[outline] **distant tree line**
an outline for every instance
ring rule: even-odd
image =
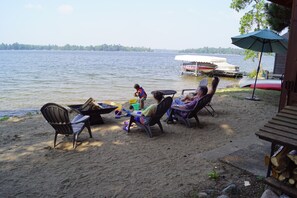
[[[237,54],[242,55],[244,54],[244,50],[243,49],[229,48],[224,48],[218,47],[220,48],[206,47],[202,47],[204,48],[191,49],[187,49],[179,51],[181,53],[199,53],[216,54]]]
[[[149,52],[154,51],[149,48],[141,47],[127,47],[120,45],[108,45],[106,44],[93,46],[93,45],[88,46],[84,46],[72,45],[67,44],[63,46],[53,45],[38,45],[22,44],[16,43],[10,44],[6,44],[2,43],[1,45],[0,43],[0,50],[76,50],[95,51],[142,51]]]

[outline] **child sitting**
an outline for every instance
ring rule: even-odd
[[[134,95],[135,97],[139,97],[140,109],[143,109],[144,107],[144,101],[146,100],[147,96],[146,92],[145,91],[142,87],[139,86],[139,84],[135,84],[134,87],[136,90],[135,94]]]

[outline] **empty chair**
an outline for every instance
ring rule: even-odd
[[[208,94],[199,99],[199,100],[193,109],[185,109],[178,106],[171,106],[172,111],[169,117],[170,117],[171,120],[172,118],[182,122],[186,124],[187,127],[191,127],[190,120],[192,118],[193,118],[196,120],[198,126],[199,124],[199,119],[197,113],[202,109],[210,102],[212,96],[209,94]]]
[[[172,103],[172,97],[166,97],[158,104],[156,112],[150,119],[149,122],[145,123],[141,123],[140,121],[137,121],[133,115],[131,115],[130,120],[128,127],[128,132],[130,132],[130,127],[133,122],[137,124],[137,126],[138,126],[144,129],[150,138],[153,136],[150,127],[156,124],[160,127],[161,131],[162,132],[163,132],[163,128],[161,123],[160,120],[162,117],[170,107]]]
[[[54,147],[56,146],[57,135],[59,134],[68,135],[73,135],[73,148],[76,148],[77,139],[79,135],[83,130],[86,126],[87,128],[91,139],[92,135],[89,120],[89,116],[85,116],[80,114],[74,117],[72,121],[69,120],[69,115],[67,109],[57,104],[53,103],[47,103],[41,108],[41,112],[44,117],[47,121],[55,130]]]

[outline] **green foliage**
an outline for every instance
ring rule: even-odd
[[[248,74],[249,79],[250,78],[252,78],[256,77],[257,72],[258,71],[254,70]]]
[[[67,44],[63,46],[51,45],[38,45],[22,44],[16,43],[10,44],[6,44],[2,43],[1,45],[0,43],[0,50],[76,50],[95,51],[144,51],[149,52],[153,51],[149,48],[139,47],[127,47],[119,45],[108,45],[106,44],[94,46],[90,45],[91,46],[83,46],[71,45]]]
[[[262,176],[256,176],[256,179],[262,181],[266,178]]]
[[[268,26],[267,18],[265,10],[265,0],[232,0],[230,7],[238,12],[242,10],[246,10],[248,7],[250,10],[246,12],[240,20],[240,25],[239,30],[240,34],[244,34],[250,32],[250,31],[254,31],[265,28]],[[253,51],[249,50],[245,50],[245,60],[249,59],[253,59],[253,61],[256,56],[257,58],[257,53]]]
[[[209,178],[215,180],[217,180],[220,176],[219,175],[215,170],[214,168],[210,173],[208,173]]]
[[[278,32],[280,32],[290,25],[291,13],[292,12],[291,8],[289,8],[273,3],[266,3],[265,6],[265,11],[267,16],[267,20],[272,29]]]
[[[245,58],[244,56],[244,60],[252,59],[253,63],[254,62],[256,57],[257,57],[257,53],[255,51],[249,50],[245,50],[244,52]]]
[[[228,48],[224,48],[218,47],[220,48],[202,47],[204,48],[191,49],[187,49],[179,51],[181,53],[199,53],[216,54],[236,54],[243,55],[244,51],[243,49]]]
[[[9,117],[7,116],[3,116],[5,117],[1,117],[0,120],[1,121],[5,121],[9,119]]]

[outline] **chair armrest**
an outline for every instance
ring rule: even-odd
[[[182,95],[184,95],[184,92],[187,91],[195,91],[197,89],[183,89],[182,91]]]
[[[79,115],[75,116],[71,122],[73,124],[75,124],[87,121],[88,120],[90,116],[86,115],[78,114]]]
[[[179,106],[171,106],[172,109],[181,111],[185,112],[189,112],[193,110],[191,109],[186,109]]]
[[[76,112],[74,113],[80,114],[80,111],[79,110],[74,108],[70,108],[69,113]]]

